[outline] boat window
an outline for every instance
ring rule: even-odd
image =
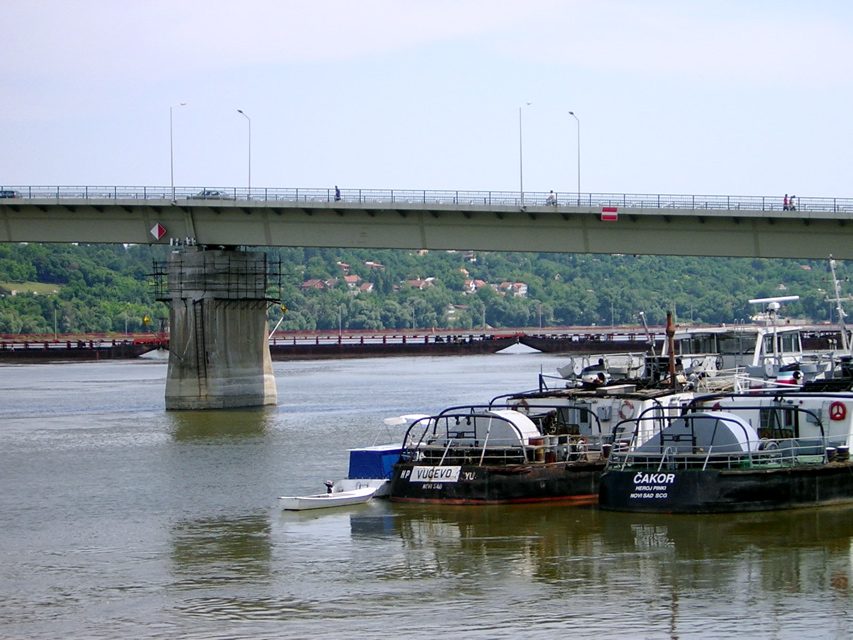
[[[772,408],[761,408],[759,414],[759,426],[758,433],[761,438],[775,439],[779,439],[799,437],[798,433],[797,410],[792,408],[770,407]]]
[[[780,352],[785,353],[795,353],[801,351],[799,337],[800,339],[799,332],[787,332],[779,335]]]
[[[705,354],[717,352],[715,344],[716,340],[714,335],[695,335],[679,341],[678,346],[677,353],[681,355]]]
[[[753,354],[755,346],[754,336],[750,337],[742,336],[724,336],[719,343],[719,353],[725,355]]]

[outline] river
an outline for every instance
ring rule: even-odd
[[[497,354],[485,356],[277,362],[278,407],[254,411],[168,412],[164,410],[165,361],[151,360],[0,366],[0,637],[8,639],[190,638],[194,639],[283,638],[650,638],[849,638],[853,632],[853,507],[725,516],[650,516],[555,506],[446,507],[392,504],[384,501],[324,512],[282,512],[275,507],[277,496],[320,492],[324,480],[345,476],[348,447],[400,439],[402,432],[388,432],[381,419],[402,413],[431,412],[455,404],[487,402],[494,395],[535,387],[538,372],[553,373],[563,359],[543,354]]]

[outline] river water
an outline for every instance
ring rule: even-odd
[[[381,419],[402,413],[431,412],[455,404],[487,402],[494,395],[535,387],[538,372],[553,373],[562,359],[542,354],[382,359],[275,363],[279,406],[259,411],[164,412],[165,362],[156,360],[0,366],[0,638],[37,638],[470,638],[849,638],[853,632],[853,508],[827,508],[780,513],[726,516],[649,516],[556,506],[445,507],[390,504],[385,501],[323,512],[284,513],[275,508],[278,495],[321,492],[323,481],[345,476],[348,447],[400,439],[401,432],[388,433]]]

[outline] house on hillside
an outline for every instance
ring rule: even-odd
[[[503,295],[509,294],[513,297],[517,297],[526,298],[528,289],[527,284],[519,283],[503,282],[498,286],[497,291]]]
[[[463,286],[463,293],[468,294],[474,294],[481,288],[489,285],[481,279],[465,279]]]
[[[361,276],[355,275],[348,275],[343,278],[350,292],[357,293],[358,291],[359,284],[362,280]]]
[[[434,277],[430,277],[425,279],[421,279],[407,280],[406,283],[410,286],[419,290],[424,290],[426,287],[433,286]]]
[[[325,290],[333,288],[338,284],[338,278],[324,280],[322,279],[311,279],[303,282],[300,286],[300,291],[321,290]]]
[[[302,291],[306,291],[314,289],[319,290],[325,290],[326,286],[325,281],[320,279],[312,279],[305,281],[301,284],[300,288]]]

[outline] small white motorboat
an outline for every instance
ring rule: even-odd
[[[349,490],[334,490],[321,494],[302,496],[284,496],[279,498],[279,502],[283,510],[305,510],[338,507],[366,503],[371,499],[377,490],[377,486],[366,486]]]

